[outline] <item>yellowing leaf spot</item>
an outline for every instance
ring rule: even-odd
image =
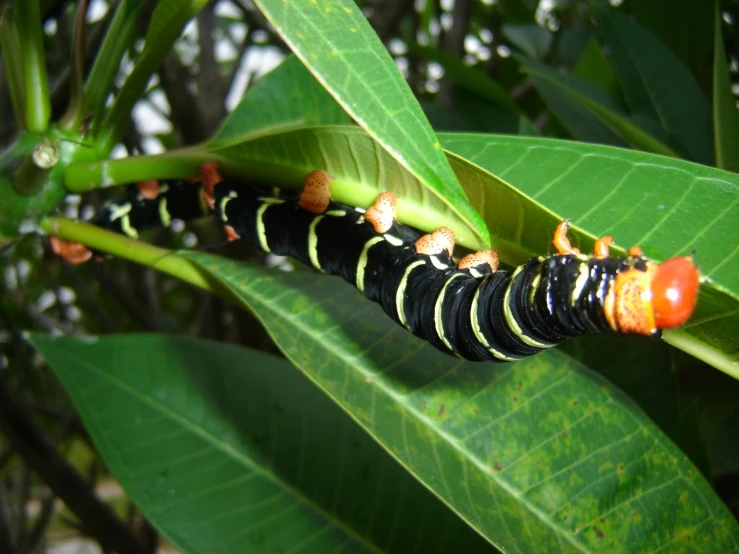
[[[351,14],[352,13],[352,9],[348,8],[349,7],[344,7],[344,11],[347,13]]]
[[[355,33],[357,33],[357,29],[355,28],[350,28],[350,30],[349,28],[350,32]]]

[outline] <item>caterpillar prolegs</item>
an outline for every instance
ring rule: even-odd
[[[207,198],[231,239],[244,239],[266,251],[294,258],[328,274],[341,276],[408,330],[442,351],[468,360],[504,362],[517,360],[551,347],[568,338],[608,330],[649,335],[685,322],[691,314],[698,296],[699,276],[691,257],[677,257],[660,264],[648,260],[636,246],[626,258],[609,257],[610,236],[598,240],[593,255],[581,254],[567,239],[567,221],[561,223],[554,235],[555,255],[534,258],[511,271],[499,270],[496,252],[482,251],[464,257],[457,265],[452,258],[454,234],[444,227],[427,236],[395,220],[395,195],[382,193],[367,211],[330,200],[330,175],[320,170],[308,175],[300,199],[290,200],[238,181],[223,180],[214,164],[205,164],[200,170]]]
[[[205,164],[200,168],[205,200],[223,224],[230,239],[244,239],[267,252],[290,256],[327,274],[341,276],[371,300],[380,304],[386,313],[398,323],[442,351],[468,360],[504,362],[521,359],[556,345],[567,338],[609,330],[650,335],[685,322],[691,315],[697,298],[699,275],[691,257],[677,257],[660,264],[645,258],[636,246],[624,258],[609,257],[610,236],[597,240],[594,254],[581,254],[567,239],[567,221],[559,225],[553,239],[557,254],[533,258],[511,271],[499,269],[497,253],[487,250],[465,256],[458,264],[453,260],[454,234],[445,227],[427,235],[395,221],[395,195],[383,192],[366,211],[330,199],[330,176],[324,171],[314,171],[306,179],[299,199],[275,195],[270,189],[222,178],[215,164]],[[171,217],[186,219],[202,215],[204,205],[200,187],[169,183],[157,190],[150,185],[140,186],[107,206],[94,222],[135,237],[140,229],[167,223]],[[58,240],[55,249],[71,261],[83,261],[91,255],[65,254]]]

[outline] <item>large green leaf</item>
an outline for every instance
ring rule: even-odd
[[[678,156],[659,136],[660,130],[643,119],[638,125],[622,112],[618,105],[605,90],[587,80],[572,75],[559,72],[546,66],[525,58],[519,57],[523,69],[532,76],[538,88],[547,103],[569,129],[573,130],[576,138],[591,139],[588,135],[582,133],[583,123],[579,121],[583,111],[632,147],[669,156]],[[568,104],[563,100],[573,101],[581,106],[576,112],[573,108],[563,114],[563,110]],[[584,130],[590,132],[592,128],[600,127],[591,123]],[[620,145],[611,140],[607,140],[609,144]]]
[[[295,56],[289,56],[273,70],[259,79],[253,86],[249,88],[246,95],[223,123],[213,138],[215,140],[244,140],[259,134],[268,134],[284,128],[313,125],[350,124],[352,120]]]
[[[286,2],[282,0],[254,0],[258,6],[295,53],[319,81],[363,128],[429,190],[449,204],[452,210],[486,243],[489,239],[487,230],[475,210],[467,203],[436,138],[418,103],[392,59],[356,4],[349,0],[314,0],[310,2]]]
[[[710,89],[711,68],[707,61],[711,57],[713,48],[712,36],[713,26],[711,9],[707,9],[712,0],[650,0],[646,2],[631,2],[628,6],[629,11],[639,23],[651,32],[675,54],[697,79],[702,88],[707,94]]]
[[[594,36],[587,43],[572,70],[572,74],[578,77],[588,80],[605,91],[611,96],[616,97],[620,92],[617,75],[614,69],[602,51]]]
[[[631,402],[569,357],[554,350],[511,365],[465,363],[439,353],[391,322],[379,307],[363,300],[353,288],[333,278],[308,274],[276,274],[200,253],[184,254],[223,281],[253,309],[288,357],[371,433],[402,463],[483,535],[508,552],[595,552],[610,551],[647,552],[666,548],[699,552],[736,551],[739,526],[701,475],[675,447]]]
[[[692,161],[708,164],[713,163],[713,150],[710,139],[711,134],[711,108],[703,92],[690,72],[676,56],[647,30],[606,4],[598,3],[595,8],[603,24],[604,37],[620,79],[621,86],[632,113],[660,123]]]
[[[589,249],[597,236],[613,235],[622,248],[639,243],[648,255],[661,260],[695,251],[697,262],[705,278],[698,309],[692,321],[680,331],[666,334],[672,342],[735,376],[739,376],[739,246],[726,238],[739,236],[739,177],[722,171],[677,160],[621,149],[536,138],[440,134],[444,147],[498,176],[563,218],[571,219],[583,238],[583,247]],[[688,336],[699,342],[691,345],[686,341]],[[719,360],[713,348],[722,353]],[[710,348],[700,352],[701,344]]]
[[[44,354],[67,388],[106,463],[147,517],[181,550],[188,553],[298,552],[448,552],[452,545],[466,552],[494,552],[493,548],[433,496],[286,361],[256,351],[183,337],[134,335],[79,339],[32,335],[31,342]]]

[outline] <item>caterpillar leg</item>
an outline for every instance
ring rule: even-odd
[[[437,255],[446,251],[451,258],[455,242],[455,237],[453,232],[448,227],[441,227],[430,234],[424,235],[415,242],[416,253],[430,255]]]
[[[576,254],[580,253],[579,249],[572,246],[568,237],[567,234],[569,227],[569,220],[567,219],[559,224],[555,230],[554,237],[552,242],[556,249],[559,255]]]
[[[330,184],[335,178],[324,170],[317,170],[310,173],[305,179],[299,202],[300,207],[314,214],[320,214],[326,211],[330,202]]]
[[[479,276],[497,272],[499,265],[499,257],[497,252],[493,250],[481,250],[473,254],[469,254],[461,259],[458,265],[458,270],[468,269],[473,276]]]
[[[396,219],[396,212],[397,198],[393,193],[387,192],[383,192],[377,198],[375,202],[371,207],[367,209],[364,215],[364,220],[370,224],[376,233],[385,233],[391,229]]]

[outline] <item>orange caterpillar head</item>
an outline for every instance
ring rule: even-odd
[[[620,332],[650,335],[660,330],[677,326],[686,322],[693,312],[698,297],[699,281],[699,273],[691,257],[676,257],[659,264],[648,262],[646,271],[630,269],[618,274],[608,293],[604,307],[606,318],[613,329]]]

